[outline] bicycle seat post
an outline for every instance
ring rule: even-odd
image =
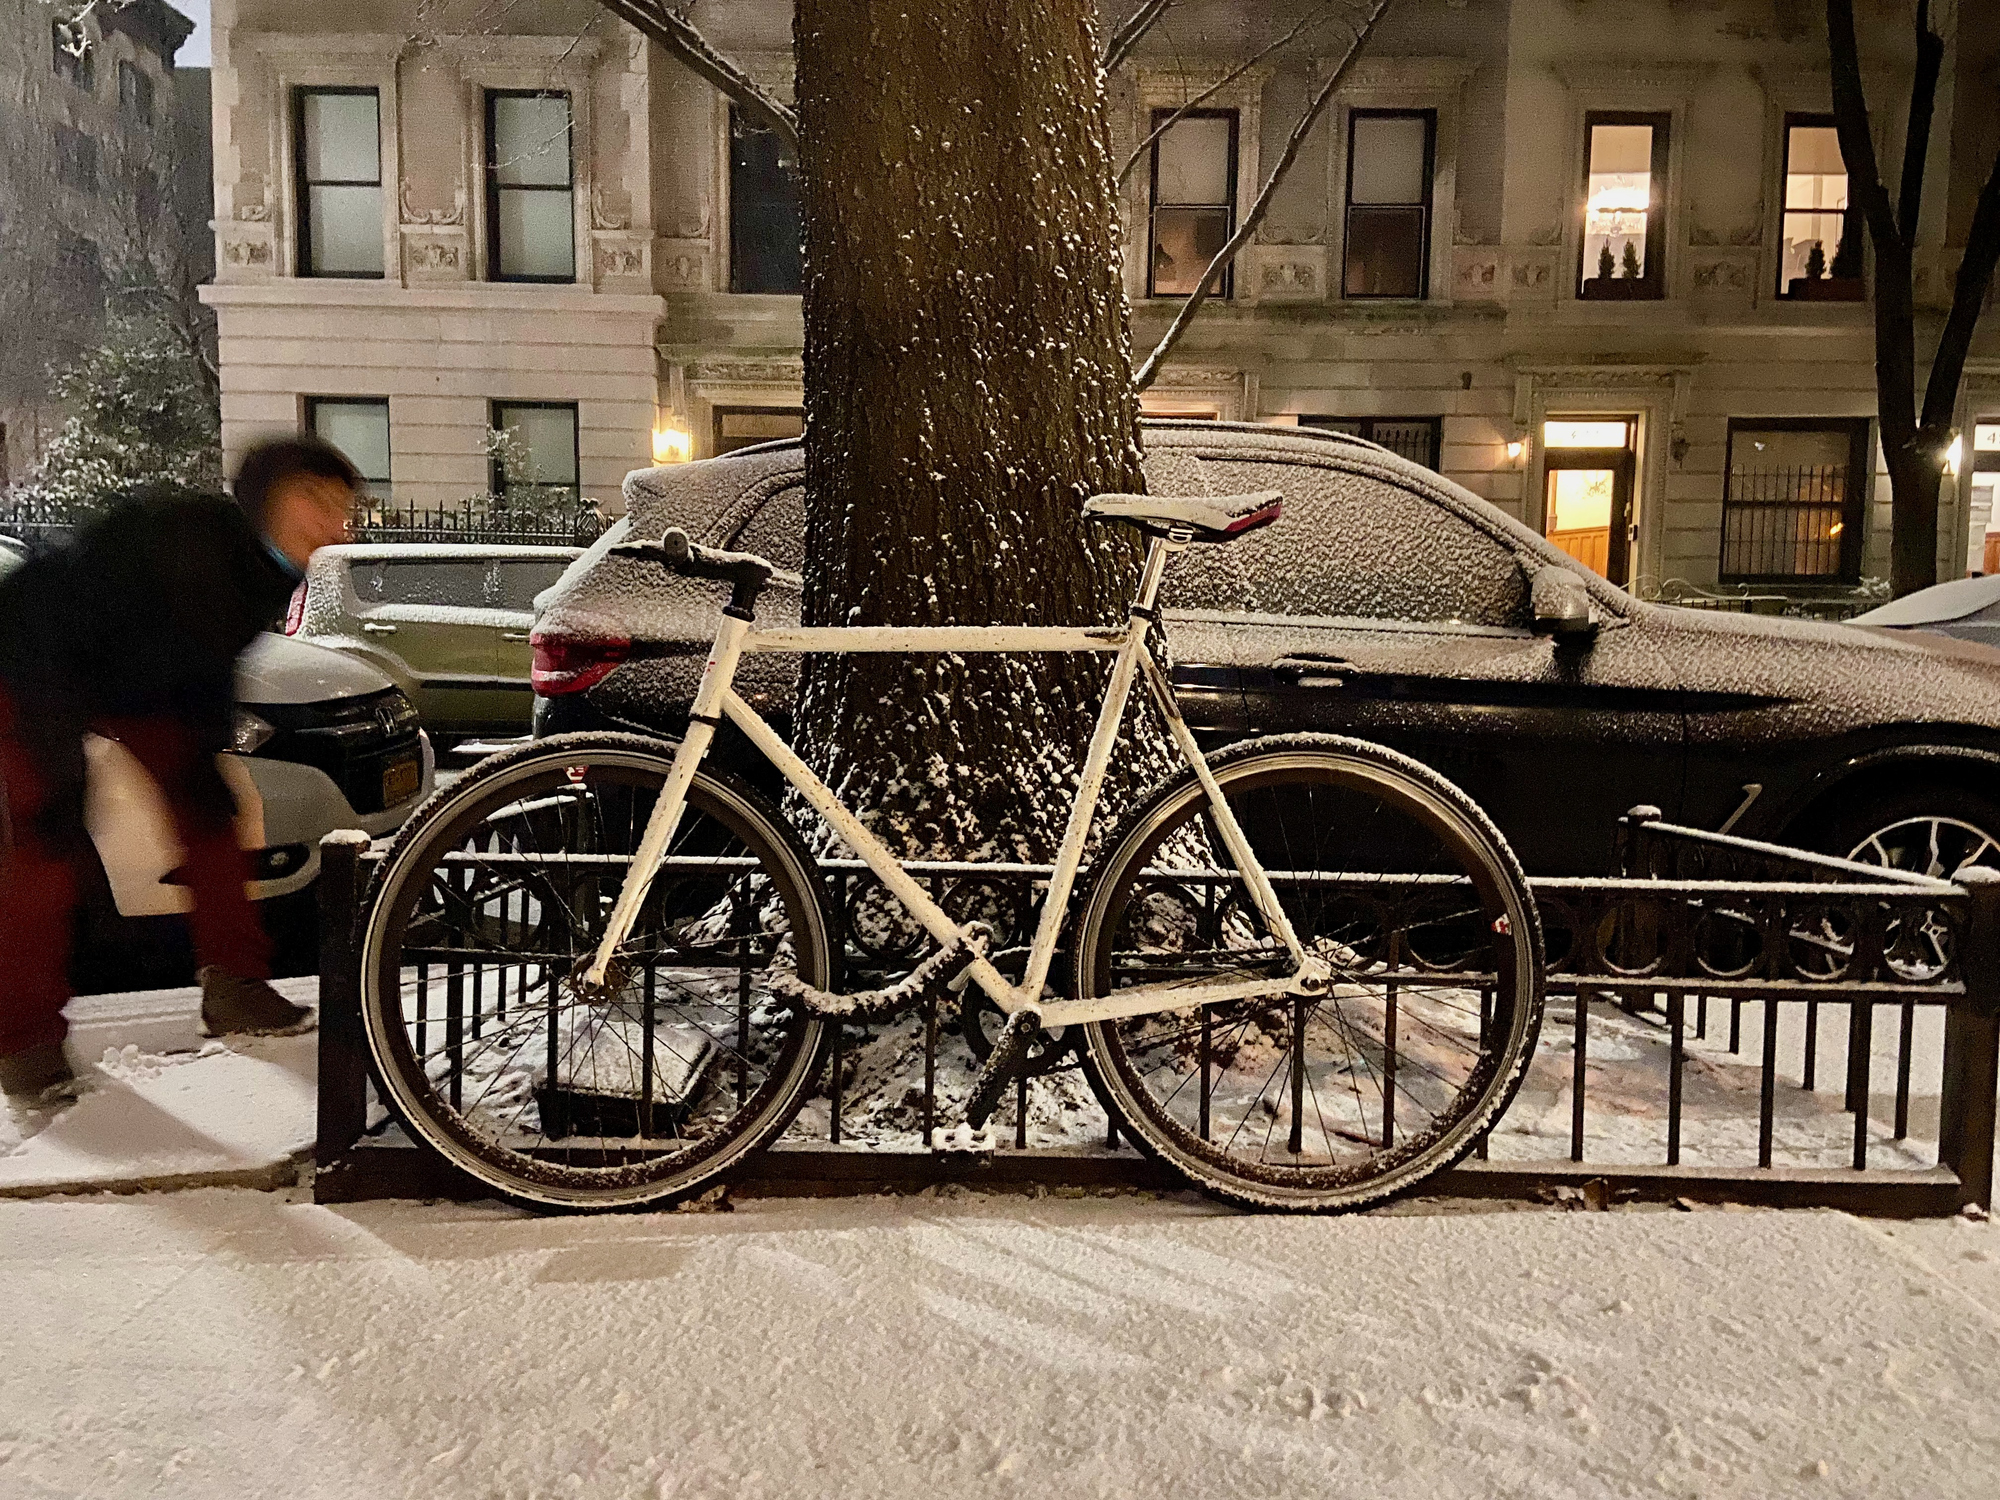
[[[1156,534],[1150,536],[1137,589],[1129,613],[1150,621],[1156,619],[1155,603],[1168,560],[1175,553],[1185,550],[1192,536],[1182,528],[1178,528],[1164,536]]]

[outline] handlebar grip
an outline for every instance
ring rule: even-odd
[[[655,559],[679,576],[724,582],[732,586],[731,608],[747,612],[753,608],[756,597],[774,573],[773,565],[760,556],[704,547],[691,542],[683,528],[668,528],[657,543],[631,542],[616,544],[611,550],[617,554]]]

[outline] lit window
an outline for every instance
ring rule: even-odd
[[[295,101],[299,191],[299,275],[371,278],[383,275],[383,237],[378,96],[374,89],[301,89]]]
[[[1585,214],[1579,296],[1602,299],[1647,299],[1662,296],[1664,232],[1663,194],[1666,178],[1668,117],[1663,115],[1592,114],[1586,121]]]
[[[798,294],[802,287],[801,227],[794,151],[774,132],[747,122],[735,108],[730,109],[730,275],[732,292]]]
[[[492,409],[492,428],[505,436],[494,447],[492,491],[514,502],[563,497],[574,498],[579,494],[578,413],[576,403],[495,402]]]
[[[311,397],[307,398],[307,424],[311,432],[343,453],[360,473],[366,493],[378,501],[390,498],[390,414],[388,398]]]
[[[1434,123],[1432,112],[1356,112],[1351,117],[1345,245],[1344,293],[1348,297],[1420,298],[1426,295]]]
[[[1628,444],[1629,423],[1624,420],[1552,419],[1544,423],[1543,444],[1545,448],[1623,448]]]
[[[567,283],[576,279],[570,100],[565,93],[490,92],[487,99],[489,269],[492,280]]]
[[[1731,421],[1719,575],[1723,581],[1855,581],[1859,573],[1864,505],[1868,483],[1868,422],[1864,419],[1816,420]]]
[[[1196,292],[1207,268],[1234,232],[1238,118],[1233,111],[1192,111],[1179,118],[1154,141],[1151,154],[1151,226],[1147,292],[1148,296],[1185,296]],[[1212,293],[1226,299],[1233,294],[1233,268],[1224,268]],[[1152,116],[1152,129],[1158,130],[1174,112],[1158,109]]]
[[[1836,129],[1829,116],[1788,117],[1785,132],[1785,165],[1778,293],[1791,297],[1833,300],[1858,300],[1864,294],[1861,279],[1861,242],[1858,216],[1850,212],[1846,171]]]
[[[801,437],[803,433],[803,413],[798,407],[718,407],[714,409],[712,456],[719,456],[752,445]]]

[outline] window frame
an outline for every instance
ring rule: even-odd
[[[744,258],[739,251],[738,214],[740,203],[736,177],[736,144],[740,129],[758,129],[754,125],[742,120],[739,106],[725,100],[723,117],[724,139],[723,159],[727,184],[727,202],[728,221],[724,228],[727,241],[728,267],[728,292],[733,295],[798,296],[802,294],[804,274],[803,251],[801,246],[799,286],[789,289],[752,289],[741,285]],[[803,207],[799,191],[800,185],[795,174],[793,181],[795,221],[803,234]]]
[[[1420,466],[1435,474],[1441,474],[1443,416],[1350,416],[1323,413],[1319,414],[1298,414],[1297,426],[1353,436],[1388,447],[1374,436],[1374,429],[1383,424],[1425,425],[1429,428],[1432,462]],[[1352,424],[1359,428],[1358,432],[1348,433],[1339,424]],[[1418,462],[1407,455],[1399,455],[1412,462]]]
[[[372,501],[390,501],[393,496],[393,466],[394,444],[390,398],[385,396],[326,395],[306,395],[304,399],[304,430],[319,437],[318,414],[323,408],[345,406],[379,408],[383,414],[387,448],[391,465],[391,474],[382,476],[379,481],[372,476],[361,474],[364,491]],[[374,487],[379,483],[380,491]]]
[[[387,254],[385,248],[381,271],[321,271],[313,268],[310,197],[313,186],[374,187],[380,195],[383,191],[382,90],[378,85],[322,84],[302,84],[293,86],[291,117],[293,137],[294,198],[296,223],[295,275],[301,278],[328,279],[381,280],[387,277]],[[313,179],[308,175],[305,118],[305,99],[316,95],[373,97],[376,106],[377,176],[372,182],[346,179]]]
[[[781,406],[722,403],[711,407],[710,435],[711,443],[708,457],[717,457],[749,447],[758,446],[766,442],[791,441],[787,438],[760,438],[725,449],[723,428],[725,419],[731,416],[799,416],[803,432],[804,414],[802,405]]]
[[[1664,300],[1667,294],[1667,220],[1670,209],[1670,176],[1672,160],[1673,111],[1661,110],[1588,110],[1583,113],[1579,205],[1575,221],[1578,226],[1578,250],[1571,296],[1578,301]],[[1646,266],[1643,276],[1627,283],[1633,292],[1586,291],[1584,286],[1601,278],[1589,277],[1589,188],[1592,158],[1592,131],[1597,126],[1650,126],[1653,130],[1649,171],[1649,200],[1645,238]]]
[[[156,92],[153,80],[133,59],[120,59],[118,63],[118,100],[120,116],[150,127],[156,123]],[[127,79],[134,81],[130,99],[127,96]]]
[[[1776,261],[1773,296],[1792,304],[1814,300],[1865,301],[1867,240],[1859,208],[1853,200],[1851,171],[1846,173],[1849,180],[1849,205],[1844,214],[1843,239],[1851,235],[1865,270],[1854,278],[1833,278],[1831,268],[1839,245],[1829,257],[1826,284],[1841,291],[1825,299],[1788,291],[1784,262],[1785,227],[1788,216],[1794,213],[1814,213],[1822,210],[1793,210],[1786,207],[1785,194],[1790,173],[1791,133],[1796,128],[1837,128],[1837,117],[1824,111],[1786,111],[1782,114],[1779,127],[1778,158],[1779,173],[1776,185],[1777,220],[1774,244]],[[1847,169],[1843,151],[1842,166]]]
[[[1156,106],[1148,113],[1148,134],[1154,136],[1148,148],[1149,165],[1145,267],[1145,298],[1182,298],[1190,294],[1175,292],[1160,293],[1155,290],[1154,255],[1157,211],[1162,208],[1226,209],[1227,217],[1225,244],[1237,232],[1237,201],[1240,190],[1241,140],[1241,111],[1234,107],[1185,110]],[[1227,196],[1226,204],[1161,204],[1159,200],[1159,149],[1169,131],[1161,128],[1171,117],[1175,125],[1191,120],[1223,118],[1229,120]],[[1209,296],[1223,300],[1234,299],[1234,260],[1224,270]]]
[[[1723,475],[1722,514],[1718,537],[1717,577],[1720,584],[1772,584],[1850,586],[1860,581],[1868,503],[1874,485],[1872,419],[1865,417],[1733,417],[1728,418]],[[1733,499],[1735,441],[1740,432],[1845,432],[1849,440],[1847,481],[1842,499],[1842,527],[1839,569],[1834,574],[1736,573],[1726,571],[1730,513],[1744,503]]]
[[[488,431],[505,430],[503,413],[512,410],[562,410],[571,413],[572,465],[576,478],[573,485],[567,486],[537,482],[520,488],[539,490],[569,489],[573,500],[580,504],[583,499],[580,444],[581,426],[580,402],[506,398],[493,398],[488,405]],[[504,499],[508,496],[505,476],[500,459],[496,454],[489,461],[489,492]]]
[[[486,281],[497,283],[541,285],[573,285],[579,280],[580,270],[575,222],[577,196],[576,99],[571,89],[489,87],[483,90],[483,146],[486,220],[485,225]],[[507,98],[560,98],[564,103],[568,126],[566,133],[567,185],[532,184],[502,185],[498,182],[496,100]],[[569,236],[570,272],[566,275],[504,274],[501,270],[502,237],[500,231],[499,204],[501,192],[562,193],[569,198]]]
[[[1434,107],[1356,107],[1349,110],[1343,195],[1340,282],[1342,300],[1394,301],[1425,301],[1430,299],[1432,242],[1435,219],[1435,191],[1439,111]],[[1426,123],[1422,177],[1423,197],[1420,204],[1367,204],[1360,207],[1419,208],[1422,214],[1422,230],[1418,255],[1418,291],[1411,295],[1392,293],[1357,293],[1348,291],[1346,269],[1354,209],[1353,184],[1356,157],[1355,142],[1355,122],[1365,118],[1420,118]]]

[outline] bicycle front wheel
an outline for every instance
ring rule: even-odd
[[[538,1209],[610,1209],[667,1201],[701,1190],[783,1130],[813,1082],[823,1029],[770,995],[763,976],[774,964],[826,988],[832,953],[811,859],[774,807],[734,779],[698,771],[673,842],[631,933],[601,987],[581,983],[671,765],[658,742],[627,734],[558,736],[482,763],[412,820],[384,863],[365,928],[362,957],[362,1019],[386,1101],[409,1132],[500,1195]]]
[[[1532,1052],[1542,1012],[1543,962],[1536,907],[1503,837],[1458,788],[1417,762],[1378,746],[1317,734],[1248,741],[1210,758],[1213,772],[1303,946],[1332,966],[1329,993],[1177,1007],[1085,1027],[1089,1065],[1100,1093],[1138,1143],[1221,1197],[1259,1206],[1322,1210],[1356,1208],[1408,1189],[1465,1154],[1510,1102]],[[1080,918],[1078,976],[1084,999],[1132,987],[1289,972],[1290,958],[1228,856],[1205,793],[1192,774],[1155,797],[1110,842]]]

